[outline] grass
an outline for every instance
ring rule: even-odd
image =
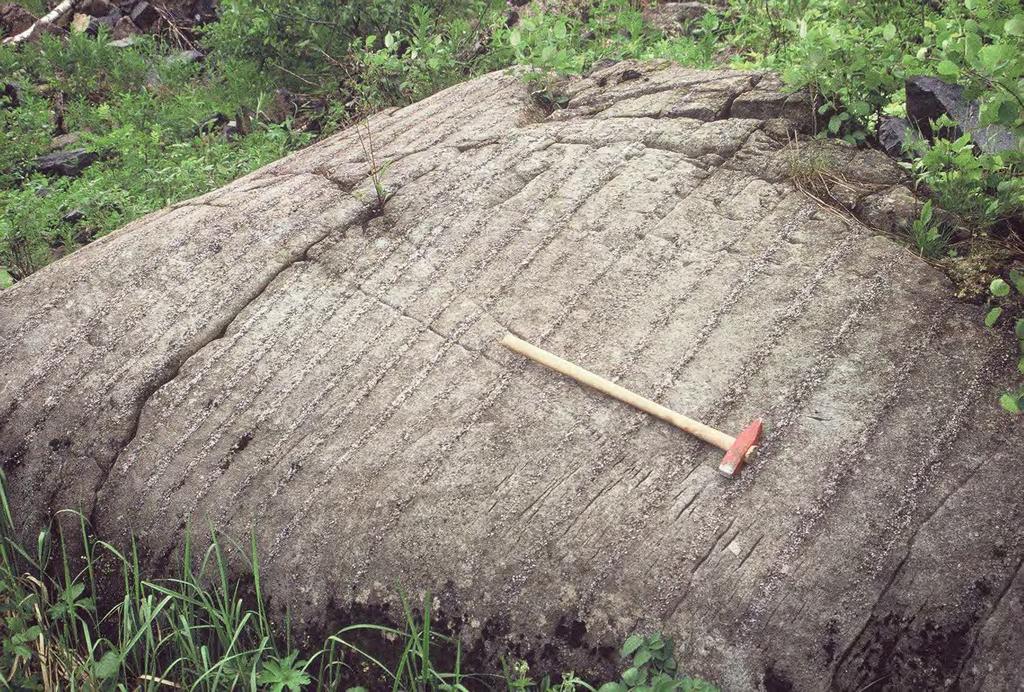
[[[72,35],[65,40],[49,37],[23,48],[0,47],[0,81],[19,85],[19,104],[0,101],[0,290],[49,263],[151,211],[214,189],[379,109],[408,103],[477,75],[514,64],[527,64],[564,74],[584,71],[600,59],[667,57],[695,65],[710,65],[717,28],[713,14],[695,36],[668,38],[644,25],[640,12],[625,0],[601,0],[589,15],[548,13],[526,16],[514,27],[506,26],[506,4],[498,0],[429,0],[409,5],[370,0],[349,8],[320,0],[254,2],[250,0],[224,0],[218,20],[192,38],[208,52],[205,60],[196,63],[174,59],[181,37],[142,37],[129,48],[111,47],[108,36]],[[34,171],[33,160],[51,150],[54,136],[73,132],[80,138],[74,146],[99,154],[101,159],[73,178],[47,177]],[[266,116],[276,87],[287,87],[302,96],[329,103],[314,128],[293,118],[279,123]],[[389,197],[383,182],[387,164],[375,162],[372,142],[365,142],[378,207]],[[229,136],[203,123],[219,113],[222,120],[252,123],[251,129]]]
[[[383,214],[385,205],[394,193],[388,190],[384,181],[387,171],[390,166],[390,161],[379,162],[376,154],[371,130],[368,120],[356,126],[356,131],[363,154],[364,160],[368,167],[367,173],[372,183],[374,190],[374,198],[372,210],[372,216],[378,216]]]
[[[213,534],[208,548],[197,553],[188,539],[181,547],[180,567],[174,576],[158,579],[144,575],[135,543],[122,549],[93,536],[83,515],[66,511],[29,546],[15,538],[15,514],[7,494],[6,476],[0,473],[0,685],[7,689],[80,690],[290,690],[386,689],[399,690],[469,690],[486,689],[569,692],[598,689],[571,673],[534,679],[523,661],[507,660],[500,670],[472,670],[458,639],[436,631],[429,593],[420,604],[403,597],[400,623],[356,623],[345,626],[311,649],[299,649],[286,620],[277,623],[270,615],[255,545],[241,546]],[[706,681],[677,676],[671,642],[657,635],[631,638],[624,649],[627,676],[634,682],[664,676],[666,690],[714,690]],[[240,579],[228,569],[229,558],[243,562],[247,571]],[[607,692],[640,686],[611,681],[599,687]],[[67,537],[58,527],[71,527]]]
[[[243,137],[227,138],[218,131],[202,130],[202,122],[213,113],[234,114],[259,103],[235,92],[218,77],[203,73],[199,65],[174,62],[170,47],[147,39],[128,49],[112,48],[104,36],[96,39],[76,34],[63,43],[48,36],[39,47],[0,48],[0,75],[20,85],[20,104],[15,108],[0,108],[0,275],[0,282],[21,279],[46,264],[154,209],[206,192],[312,141],[311,134],[293,130],[288,122],[282,124],[260,121]],[[78,140],[73,146],[98,153],[101,159],[85,169],[79,177],[48,177],[33,171],[33,159],[51,150],[51,137],[59,130],[77,134]]]

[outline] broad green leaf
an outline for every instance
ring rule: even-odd
[[[1024,272],[1017,270],[1011,270],[1009,273],[1010,280],[1016,288],[1019,293],[1024,294]]]
[[[854,101],[849,107],[850,112],[857,116],[867,116],[871,111],[871,105],[864,101]]]
[[[978,52],[978,56],[983,66],[991,72],[995,72],[1002,67],[1004,63],[1013,57],[1013,51],[1010,46],[1003,44],[993,44],[982,47]]]
[[[936,68],[936,70],[940,76],[947,77],[956,77],[959,73],[959,67],[950,60],[946,59],[939,62]]]
[[[8,288],[13,285],[14,281],[10,274],[3,268],[0,268],[0,290]]]
[[[634,665],[638,667],[646,664],[652,659],[652,653],[650,649],[644,647],[639,649],[634,659]]]
[[[995,278],[990,285],[991,294],[997,297],[1006,297],[1010,292],[1010,286],[1002,278]]]
[[[638,667],[631,667],[622,673],[622,679],[625,684],[631,687],[635,687],[643,683],[647,677]]]
[[[628,692],[628,688],[621,683],[615,682],[608,682],[598,688],[598,692]]]
[[[643,643],[643,637],[637,634],[633,634],[626,639],[623,645],[621,653],[623,657],[631,656]]]
[[[995,108],[991,110],[991,117],[994,122],[1005,125],[1012,125],[1016,121],[1019,111],[1018,105],[1007,97],[1000,100]]]
[[[1024,374],[1024,357],[1022,357],[1019,361],[1017,366],[1018,370],[1021,374]]]
[[[894,39],[896,35],[896,27],[891,23],[885,25],[883,29],[882,36],[886,41],[890,41]]]
[[[979,66],[978,54],[982,46],[982,38],[976,33],[970,32],[966,34],[964,41],[964,49],[965,55],[969,63],[973,66]]]
[[[984,322],[986,327],[990,328],[994,326],[1003,312],[1003,308],[999,307],[995,307],[990,310],[986,315]]]
[[[1015,334],[1018,339],[1024,340],[1024,319],[1017,319],[1015,325]]]
[[[1022,412],[1020,399],[1016,396],[1010,393],[1005,393],[1000,397],[999,402],[1002,407],[1007,411],[1014,414],[1019,414]]]
[[[1024,36],[1024,14],[1018,14],[1005,22],[1004,27],[1004,31],[1007,35],[1016,36]]]

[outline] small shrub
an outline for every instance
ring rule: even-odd
[[[1017,367],[1020,374],[1024,376],[1024,270],[1015,269],[1008,272],[1009,281],[996,277],[989,286],[991,307],[986,314],[985,321],[986,327],[992,328],[1002,323],[1012,324],[1014,334],[1018,342],[1019,356]],[[1014,414],[1024,413],[1024,385],[1016,390],[1007,391],[999,399],[1000,405],[1007,411]]]
[[[1011,218],[1024,210],[1024,170],[1012,155],[979,154],[975,150],[969,134],[965,134],[953,141],[938,139],[933,144],[918,143],[919,157],[912,162],[912,170],[918,183],[930,190],[939,206],[959,216],[976,229],[985,230],[999,222]],[[950,125],[951,121],[943,117],[935,126],[942,127]]]
[[[621,676],[621,681],[606,683],[599,688],[598,692],[628,692],[632,691],[671,692],[712,692],[716,689],[705,681],[678,675],[678,667],[674,654],[674,644],[672,640],[659,634],[644,636],[635,633],[625,641],[621,651],[622,657],[628,661],[628,666]]]
[[[925,258],[934,260],[946,255],[948,251],[949,233],[942,228],[940,224],[933,222],[933,212],[932,201],[928,200],[922,207],[919,217],[913,223],[911,229],[911,237],[920,255]]]

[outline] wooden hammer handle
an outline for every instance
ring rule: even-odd
[[[673,425],[725,451],[729,450],[735,442],[735,438],[639,395],[570,362],[533,345],[508,333],[503,339],[501,343],[507,348],[586,385]]]

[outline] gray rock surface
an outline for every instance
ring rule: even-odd
[[[99,154],[81,148],[53,152],[39,156],[33,161],[33,169],[46,175],[75,177],[79,175],[89,166],[99,160]]]
[[[965,132],[969,133],[974,144],[986,154],[1017,150],[1017,139],[1008,128],[997,125],[981,126],[979,102],[966,99],[962,86],[948,83],[935,77],[915,76],[906,80],[905,85],[908,117],[921,132],[954,140]],[[933,133],[931,123],[943,115],[949,116],[957,125],[942,132]]]
[[[882,116],[877,131],[877,137],[880,147],[888,154],[894,158],[901,159],[909,158],[906,151],[908,143],[912,142],[915,135],[915,129],[906,118]],[[919,133],[916,138],[920,140]]]
[[[515,75],[492,74],[371,119],[369,127],[393,197],[377,217],[364,153],[354,130],[343,132],[214,192],[142,218],[0,293],[0,452],[25,536],[58,507],[80,506],[107,540],[138,536],[149,569],[169,569],[187,526],[214,527],[243,540],[253,531],[264,559],[264,584],[278,612],[289,606],[296,628],[311,632],[398,602],[395,587],[435,594],[440,618],[463,636],[473,656],[491,657],[509,647],[541,669],[611,670],[610,650],[634,629],[661,629],[677,637],[683,667],[732,691],[791,684],[798,689],[860,689],[874,681],[894,689],[1015,687],[1021,683],[1024,548],[1020,420],[999,413],[995,394],[1012,369],[1008,341],[980,327],[980,308],[954,301],[945,277],[890,240],[798,192],[787,178],[788,132],[805,128],[808,114],[767,75],[686,69],[654,63],[615,65],[566,86],[569,107],[546,116]],[[768,428],[759,459],[733,482],[716,473],[721,453],[503,350],[497,343],[507,330],[729,432],[762,415]],[[899,171],[880,154],[834,145],[831,158],[853,191],[863,181],[865,197],[899,184]]]

